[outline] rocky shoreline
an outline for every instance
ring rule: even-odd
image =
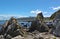
[[[19,24],[16,18],[12,17],[7,21],[6,22],[3,26],[2,24],[2,27],[0,31],[0,39],[60,39],[60,21],[59,23],[60,19],[58,18],[56,18],[60,16],[60,15],[56,15],[56,17],[55,16],[53,21],[54,23],[54,24],[50,26],[52,27],[47,26],[44,22],[44,18],[42,14],[43,13],[39,13],[37,16],[35,21],[32,21],[32,23],[30,27],[29,28],[23,27]],[[59,11],[58,10],[58,12],[59,12]]]

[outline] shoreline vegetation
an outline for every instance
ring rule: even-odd
[[[23,26],[23,27],[18,23],[18,19],[17,19],[13,17],[12,17],[8,20],[2,25],[0,25],[1,26],[0,35],[0,39],[60,39],[60,10],[58,10],[58,11],[51,15],[51,17],[47,17],[45,18],[42,13],[42,12],[37,14],[37,16],[32,20],[28,20],[29,23],[31,21],[32,22],[30,27],[28,29],[27,26]],[[20,18],[19,17],[19,19],[20,19]],[[0,20],[0,22],[1,22],[1,21]]]

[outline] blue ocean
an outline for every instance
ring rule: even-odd
[[[18,22],[21,26],[25,26],[30,27],[31,26],[31,22],[19,22],[18,20]],[[7,22],[5,21],[7,20],[0,20],[0,31],[2,26],[2,25]]]

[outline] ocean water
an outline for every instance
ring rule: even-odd
[[[31,26],[31,22],[19,22],[18,20],[18,22],[21,26],[25,26],[30,27]],[[6,20],[0,20],[0,29],[2,24],[3,25],[5,22],[6,24]]]
[[[7,21],[3,20],[0,20],[0,32],[2,28],[2,25]]]
[[[22,26],[27,26],[28,29],[31,25],[31,22],[17,22]]]
[[[3,25],[6,21],[7,20],[0,20],[0,25]]]
[[[31,25],[31,22],[17,22],[22,26],[27,26],[28,29]],[[4,20],[0,20],[0,31],[1,31],[3,27],[1,26],[5,23],[7,22]]]

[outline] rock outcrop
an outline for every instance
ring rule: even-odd
[[[60,10],[57,11],[57,13],[56,11],[52,17],[54,17],[53,22],[53,26],[55,27],[52,28],[52,32],[55,36],[59,36],[60,38]]]
[[[14,37],[18,35],[24,36],[25,32],[22,27],[18,24],[17,19],[16,19],[12,17],[11,19],[6,22],[3,26],[2,33],[1,33],[4,37],[5,38],[9,38],[7,37],[11,38]]]
[[[39,13],[37,16],[36,20],[32,22],[31,27],[30,26],[29,31],[32,32],[32,31],[37,30],[41,32],[45,32],[49,30],[48,26],[43,23],[43,17],[42,13]]]
[[[55,13],[51,15],[50,19],[52,19],[59,18],[60,20],[60,17],[56,15],[60,15],[60,8],[59,10],[55,12]],[[56,16],[57,16],[57,17],[56,18]]]

